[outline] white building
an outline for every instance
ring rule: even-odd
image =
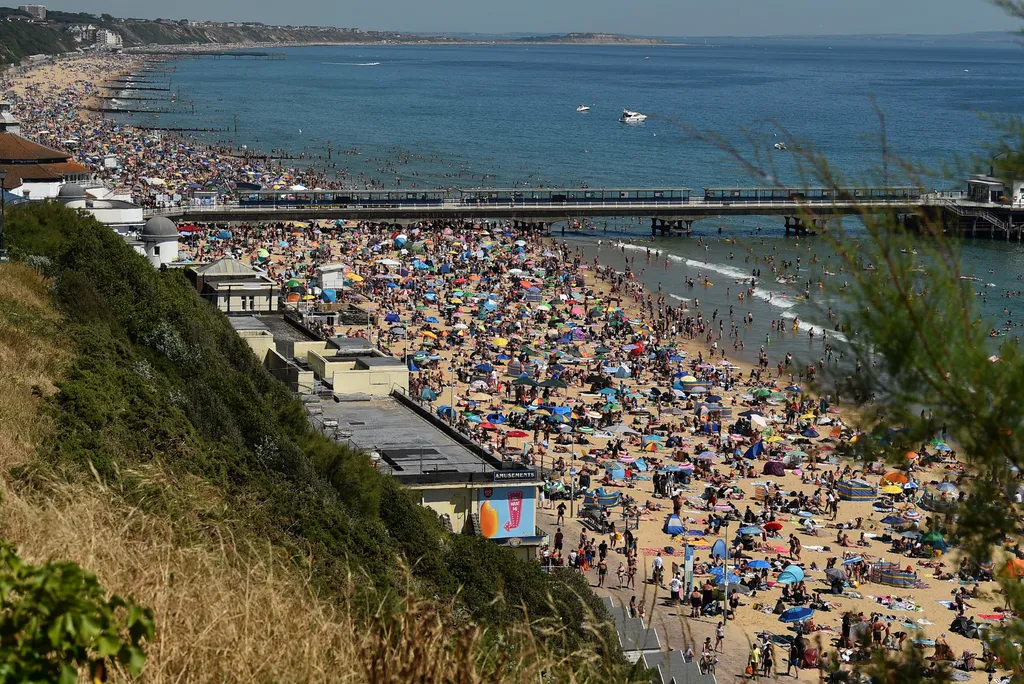
[[[92,172],[88,168],[71,160],[69,153],[40,145],[20,135],[21,130],[18,120],[12,115],[10,102],[0,102],[0,171],[4,171],[4,189],[27,199],[48,199],[56,197],[61,187],[68,182],[82,183],[91,180]]]
[[[77,209],[89,214],[105,225],[109,226],[122,236],[136,233],[143,226],[144,220],[142,207],[105,192],[99,193],[104,196],[98,197],[87,191],[80,185],[66,182],[58,191],[56,200],[73,209]],[[99,188],[101,192],[106,188]]]
[[[179,233],[174,223],[169,218],[157,216],[148,220],[139,234],[139,239],[142,244],[143,253],[154,267],[158,268],[165,264],[169,264],[178,258],[178,245]]]
[[[122,46],[122,37],[117,32],[106,29],[101,29],[96,32],[95,46],[101,48],[113,48]]]
[[[45,21],[46,17],[46,7],[43,5],[34,4],[32,5],[22,5],[18,6],[19,10],[28,13],[34,20]]]

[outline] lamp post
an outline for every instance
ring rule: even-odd
[[[0,169],[0,261],[6,261],[5,232],[5,216],[6,190],[5,185],[7,172],[6,169]]]

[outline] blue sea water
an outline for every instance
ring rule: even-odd
[[[931,167],[952,162],[954,155],[972,155],[992,133],[977,112],[1014,113],[1024,110],[1023,50],[1014,44],[944,45],[878,41],[748,40],[686,46],[426,46],[316,47],[285,50],[285,61],[201,60],[178,62],[171,84],[197,109],[193,117],[161,116],[164,123],[233,129],[228,134],[207,134],[207,139],[321,155],[330,139],[335,150],[359,148],[361,156],[341,158],[355,173],[369,173],[390,185],[449,186],[476,185],[488,173],[487,186],[509,186],[515,183],[632,187],[693,187],[753,184],[750,174],[715,145],[692,139],[689,129],[722,136],[744,154],[791,136],[812,141],[850,181],[877,180],[880,161],[880,111],[892,152]],[[798,182],[790,154],[769,155],[782,182]],[[643,126],[626,126],[616,120],[624,107],[653,115]],[[399,152],[412,158],[394,166],[396,173],[378,171],[399,159]],[[590,113],[576,113],[579,103],[591,106]]]
[[[194,116],[160,115],[162,125],[232,128],[230,132],[198,135],[204,141],[322,157],[331,140],[333,172],[344,171],[348,179],[371,179],[388,187],[508,187],[515,184],[608,187],[707,187],[763,184],[719,145],[693,138],[691,131],[722,137],[749,161],[767,148],[758,162],[783,183],[802,184],[792,153],[771,151],[773,142],[811,142],[852,185],[882,181],[881,115],[890,152],[933,170],[955,165],[957,159],[976,157],[976,161],[926,181],[926,187],[960,188],[965,172],[986,170],[986,146],[995,136],[980,114],[1012,115],[1024,111],[1024,49],[1013,43],[975,43],[952,40],[713,40],[689,46],[388,46],[287,48],[285,61],[189,60],[177,62],[171,83]],[[830,268],[827,247],[813,238],[784,239],[780,219],[707,220],[696,225],[705,242],[682,238],[657,239],[637,249],[612,249],[602,231],[578,240],[586,255],[621,268],[631,256],[647,285],[679,298],[700,299],[702,313],[752,312],[756,324],[744,327],[745,357],[751,358],[770,331],[769,320],[800,317],[806,329],[772,336],[771,359],[788,350],[808,361],[821,357],[821,341],[807,338],[806,325],[822,330],[828,300],[812,306],[767,277],[761,280],[758,297],[737,302],[738,283],[755,266],[744,257],[774,253],[780,259],[803,258],[803,277],[817,278]],[[980,310],[996,325],[1024,318],[1020,297],[1000,298],[1000,292],[1023,289],[1024,247],[1017,243],[977,241],[962,245],[965,269],[995,286],[978,285]],[[644,224],[627,222],[611,225],[637,244],[650,237]],[[652,115],[644,125],[628,126],[616,121],[623,107]],[[714,287],[686,288],[685,279],[708,275]],[[724,242],[716,231],[724,224],[724,234],[746,238],[746,247]],[[888,166],[889,182],[904,180],[894,160]],[[648,246],[664,252],[648,264],[643,250]],[[576,113],[578,104],[590,105],[590,113]]]

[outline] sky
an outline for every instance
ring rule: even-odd
[[[141,0],[67,0],[49,7],[69,11],[106,12],[116,16],[227,21],[261,21],[271,24],[311,24],[413,32],[563,33],[572,31],[679,37],[866,34],[944,34],[1015,29],[1020,25],[985,0],[399,0],[303,0],[297,4],[273,0]]]

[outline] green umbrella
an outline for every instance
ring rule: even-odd
[[[537,382],[531,378],[527,377],[520,377],[515,379],[512,383],[514,385],[535,387],[539,386]]]
[[[559,379],[554,378],[550,378],[543,381],[538,385],[541,387],[550,388],[554,388],[567,389],[567,384],[563,381]]]
[[[286,287],[291,288],[297,287],[301,287],[301,282],[296,279],[291,279],[285,283]]]

